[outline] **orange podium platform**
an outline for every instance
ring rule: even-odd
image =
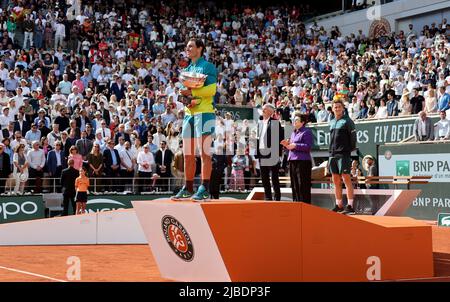
[[[347,216],[302,203],[255,201],[215,201],[202,203],[166,201],[133,201],[133,206],[163,278],[182,281],[374,281],[425,278],[433,277],[432,229],[430,225],[407,217],[357,216]]]

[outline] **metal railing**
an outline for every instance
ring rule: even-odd
[[[113,178],[103,177],[94,178],[90,178],[89,193],[97,195],[104,194],[172,194],[184,185],[184,178],[170,177],[147,178],[139,177],[117,177]],[[9,178],[0,178],[1,180],[5,181],[5,191],[0,194],[4,196],[15,195],[45,194],[54,193],[61,193],[62,187],[60,183],[60,178],[56,178],[44,177],[40,179],[41,183],[40,188],[36,187],[36,178],[30,178],[25,182],[23,191],[14,192],[15,186],[15,179],[11,177]],[[232,181],[232,176],[224,176],[220,185],[220,191],[223,192],[249,193],[254,186],[261,186],[260,177],[245,177],[242,184],[238,184]],[[201,177],[194,177],[194,184],[195,187],[201,184]]]

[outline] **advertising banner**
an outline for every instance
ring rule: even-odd
[[[357,132],[357,147],[362,156],[369,154],[376,157],[377,145],[382,145],[386,143],[392,143],[399,142],[413,135],[414,120],[415,121],[417,117],[411,117],[409,118],[401,118],[391,119],[375,120],[356,122],[355,124]],[[314,138],[314,145],[313,150],[321,150],[328,149],[330,138],[329,125],[327,124],[310,125],[313,132]],[[433,116],[432,121],[435,122],[439,119]]]
[[[397,144],[392,144],[380,146],[378,159],[379,171],[379,176],[432,176],[428,184],[419,184],[411,185],[411,189],[421,189],[422,193],[415,199],[410,207],[404,215],[420,219],[436,220],[440,212],[450,213],[450,143],[437,143],[417,144],[413,143]]]
[[[45,217],[45,210],[42,197],[41,195],[24,195],[26,196],[3,197],[3,195],[0,199],[0,224],[5,223],[15,222],[36,219],[40,219]]]

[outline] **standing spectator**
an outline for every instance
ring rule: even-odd
[[[436,124],[436,131],[435,140],[446,140],[450,139],[450,122],[446,117],[446,112],[441,110],[440,115],[440,119]]]
[[[130,147],[130,143],[131,142],[127,141],[125,142],[124,143],[124,148],[120,151],[119,152],[121,169],[120,170],[120,176],[123,178],[127,178],[122,181],[123,189],[124,190],[131,191],[129,185],[133,183],[133,180],[129,178],[133,178],[136,164],[136,159],[135,159]]]
[[[432,86],[430,83],[425,99],[425,109],[424,109],[427,114],[431,114],[437,112],[437,102],[436,91]]]
[[[23,49],[28,49],[27,44],[28,40],[29,42],[29,46],[32,47],[33,47],[34,42],[33,38],[34,30],[35,25],[33,20],[31,20],[31,15],[29,14],[27,14],[23,23],[24,32],[24,36]]]
[[[74,163],[74,168],[79,171],[83,164],[83,160],[82,156],[78,153],[78,150],[76,146],[72,145],[69,149],[69,152],[68,159],[73,159]]]
[[[59,16],[54,25],[55,36],[55,40],[54,49],[58,49],[60,46],[64,48],[64,40],[66,36],[66,29],[64,24],[62,21],[61,16],[60,18]],[[47,45],[48,48],[51,45]]]
[[[102,138],[105,140],[110,140],[112,136],[111,130],[108,128],[105,120],[101,120],[100,124],[96,129],[96,134],[100,133]],[[112,142],[114,143],[113,139]]]
[[[423,96],[419,95],[419,91],[418,88],[414,88],[413,91],[413,96],[410,100],[410,102],[412,109],[411,113],[413,114],[417,114],[423,110],[424,107],[425,109],[425,100]]]
[[[160,141],[160,148],[155,154],[156,172],[159,176],[164,178],[160,180],[160,184],[162,191],[170,191],[169,182],[168,178],[172,177],[171,170],[172,162],[173,158],[173,154],[171,150],[167,148],[167,141]]]
[[[117,100],[119,101],[125,97],[126,88],[120,76],[118,74],[117,77],[115,81],[112,84],[110,90],[111,88],[111,93],[115,95]]]
[[[139,175],[138,184],[138,193],[141,193],[145,188],[145,181],[146,179],[150,179],[152,176],[152,167],[155,165],[155,161],[153,155],[149,150],[149,148],[148,144],[143,145],[143,150],[139,152],[137,157],[138,171],[138,177]]]
[[[49,141],[50,146],[54,147],[55,142],[62,139],[61,133],[59,128],[59,124],[53,124],[52,127],[53,130],[49,133],[48,133],[47,137]],[[42,134],[42,129],[41,132]],[[65,140],[64,143],[65,145]]]
[[[443,85],[439,87],[439,89],[440,97],[438,103],[438,111],[445,111],[449,109],[450,109],[450,94],[446,92],[446,88]]]
[[[30,185],[34,190],[35,193],[42,193],[42,179],[44,171],[46,160],[45,155],[43,150],[39,148],[41,143],[37,140],[32,142],[32,149],[28,151],[27,156],[27,161],[29,164],[29,175],[32,181],[30,181]]]
[[[55,144],[55,149],[49,151],[47,155],[47,161],[46,165],[48,173],[51,178],[57,178],[59,182],[62,172],[67,166],[67,161],[62,150],[62,144],[60,141],[56,141]],[[59,190],[61,184],[57,182],[56,188]]]
[[[0,193],[4,193],[5,189],[6,179],[8,179],[11,173],[11,166],[10,162],[11,160],[9,154],[4,151],[6,150],[4,150],[6,146],[2,143],[0,145]]]
[[[103,174],[103,169],[104,165],[103,164],[104,162],[102,152],[101,152],[99,143],[95,142],[94,141],[93,146],[93,147],[90,153],[88,154],[87,159],[89,170],[89,177],[94,178],[96,178],[94,189],[96,192],[99,191],[101,184],[101,178]]]
[[[313,135],[311,129],[305,127],[308,121],[307,116],[301,115],[294,118],[294,129],[290,139],[281,141],[281,143],[285,148],[289,150],[288,160],[289,162],[289,173],[291,182],[293,201],[311,204],[311,179],[312,161],[310,152],[313,145]]]
[[[29,164],[27,160],[27,157],[25,153],[25,144],[18,144],[15,148],[13,159],[13,167],[14,165],[13,174],[15,182],[14,194],[19,194],[23,195],[24,191],[25,183],[27,182],[29,175],[28,168]]]
[[[74,163],[73,159],[68,159],[68,167],[62,171],[61,176],[60,182],[62,186],[63,200],[63,211],[62,216],[67,216],[69,212],[69,202],[72,209],[73,214],[77,213],[76,212],[75,203],[75,197],[76,193],[75,182],[79,176],[79,172],[73,167]]]
[[[244,152],[243,152],[242,148],[238,148],[237,151],[236,155],[233,157],[232,162],[232,176],[230,184],[230,186],[232,190],[236,190],[243,191],[245,187],[244,178],[245,158]]]
[[[119,153],[114,147],[114,141],[110,139],[108,142],[107,146],[103,153],[105,177],[109,179],[106,180],[106,185],[107,191],[116,191],[115,186],[117,182],[115,178],[119,178],[120,166],[121,163]]]
[[[183,145],[182,141],[179,141],[179,148],[177,152],[175,152],[174,157],[173,164],[172,162],[173,175],[175,178],[174,187],[178,189],[182,187],[183,183],[184,175],[184,160],[183,149]]]
[[[410,115],[412,111],[412,107],[410,101],[409,95],[410,95],[409,91],[405,88],[401,97],[400,104],[400,111],[399,115],[401,116]]]
[[[388,93],[387,96],[388,100],[387,105],[387,110],[388,116],[398,116],[399,110],[398,105],[398,101],[395,99],[393,94],[392,93]]]
[[[88,154],[91,152],[93,146],[93,142],[89,139],[87,137],[87,133],[86,131],[82,131],[81,134],[81,138],[76,141],[75,145],[79,151],[79,153],[82,157],[84,162],[85,160],[86,162]]]
[[[413,131],[415,138],[416,141],[429,141],[434,139],[434,128],[433,124],[431,120],[424,111],[420,111],[418,117],[415,121]]]

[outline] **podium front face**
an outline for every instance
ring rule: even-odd
[[[347,216],[302,203],[254,201],[223,201],[199,203],[165,201],[134,201],[133,205],[163,278],[181,281],[361,281],[424,278],[433,276],[433,261],[431,235],[431,227],[409,218],[393,217]]]

